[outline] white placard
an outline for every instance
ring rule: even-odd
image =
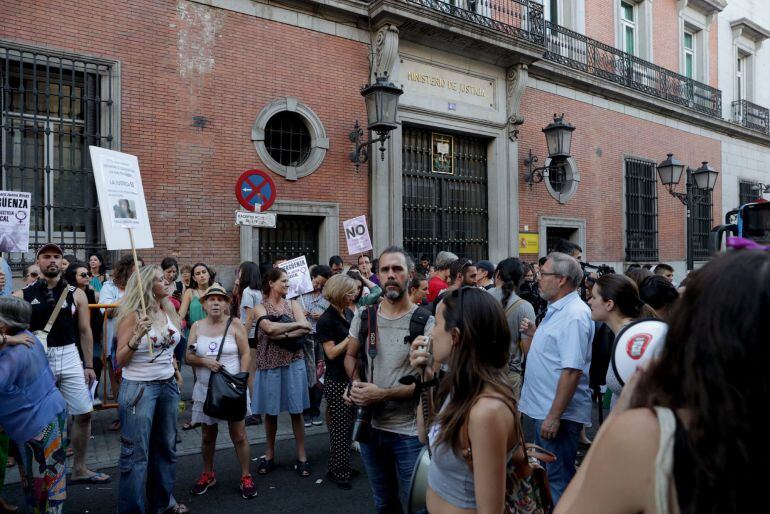
[[[286,271],[289,279],[289,291],[287,295],[289,299],[294,298],[302,294],[314,291],[305,255],[282,263],[278,266]]]
[[[349,255],[354,255],[364,253],[373,249],[366,222],[365,214],[354,218],[349,220],[343,221],[343,226]]]
[[[133,229],[135,248],[150,248],[154,247],[138,161],[136,156],[93,146],[89,148],[107,248],[109,250],[131,249],[128,231],[123,229]]]
[[[257,227],[264,228],[275,228],[276,226],[277,218],[275,213],[262,213],[258,212],[236,211],[236,225]]]
[[[29,249],[29,235],[30,215],[31,193],[26,192],[8,191],[0,191],[0,251],[5,252],[27,252]]]

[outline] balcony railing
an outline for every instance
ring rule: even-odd
[[[552,23],[545,21],[546,47],[544,58],[607,80],[683,106],[714,117],[721,118],[721,91],[717,89],[656,65],[581,34]]]
[[[770,109],[760,106],[746,100],[732,101],[732,121],[744,127],[759,131],[767,134],[770,133]]]
[[[544,45],[544,26],[543,7],[540,2],[532,0],[406,0],[411,3],[417,4],[462,20],[540,45]]]

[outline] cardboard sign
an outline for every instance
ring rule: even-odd
[[[364,253],[373,249],[366,222],[366,217],[363,215],[349,220],[343,221],[343,226],[349,255],[354,255]]]
[[[313,286],[305,256],[303,256],[289,260],[278,265],[286,271],[289,279],[289,291],[286,298],[291,299],[303,294],[313,291]]]
[[[27,252],[29,249],[29,235],[30,215],[31,193],[12,191],[0,191],[0,252]]]
[[[131,245],[128,231],[123,229],[132,229],[136,248],[153,248],[153,242],[138,161],[136,156],[93,146],[89,148],[107,248],[109,250],[131,249]]]

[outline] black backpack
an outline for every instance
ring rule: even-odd
[[[367,343],[369,339],[370,331],[369,317],[373,316],[372,330],[377,330],[377,321],[378,305],[368,306],[361,312],[358,339],[360,345],[359,354],[359,369],[361,373],[361,379],[366,381],[365,372],[367,369]],[[404,338],[404,344],[410,344],[417,337],[424,334],[425,327],[429,319],[432,315],[429,308],[424,306],[419,306],[411,315],[409,327],[409,335]]]
[[[613,350],[615,335],[606,323],[598,323],[592,343],[592,353],[591,362],[589,370],[589,387],[592,392],[592,397],[598,404],[600,416],[600,424],[603,420],[603,414],[601,386],[606,385],[606,377],[610,362]]]

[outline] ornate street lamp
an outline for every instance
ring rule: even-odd
[[[564,122],[564,113],[560,117],[555,114],[552,122],[542,129],[545,134],[548,153],[551,163],[547,166],[534,168],[533,165],[539,161],[539,158],[533,154],[530,147],[528,155],[523,162],[528,169],[523,178],[532,190],[533,184],[542,182],[545,177],[548,177],[550,172],[560,172],[566,163],[567,159],[571,157],[571,148],[572,132],[576,129],[571,124]]]
[[[716,184],[718,172],[708,165],[707,161],[702,161],[702,166],[695,170],[687,172],[690,179],[686,184],[686,193],[681,193],[674,190],[679,182],[686,166],[681,162],[674,158],[673,154],[669,153],[666,160],[662,161],[657,167],[658,172],[661,183],[667,187],[668,192],[686,206],[687,236],[686,255],[688,271],[694,269],[693,243],[692,239],[693,231],[692,209],[697,205],[708,199]]]
[[[397,127],[398,98],[404,91],[388,80],[387,75],[377,76],[374,84],[364,86],[360,93],[364,96],[367,110],[368,124],[367,129],[375,133],[380,137],[367,141],[363,140],[363,130],[359,125],[358,120],[356,120],[353,131],[349,133],[349,138],[356,146],[355,150],[350,153],[350,160],[355,164],[357,172],[361,164],[367,163],[368,157],[368,147],[373,143],[379,142],[382,161],[386,149],[384,143],[390,136],[390,132]]]

